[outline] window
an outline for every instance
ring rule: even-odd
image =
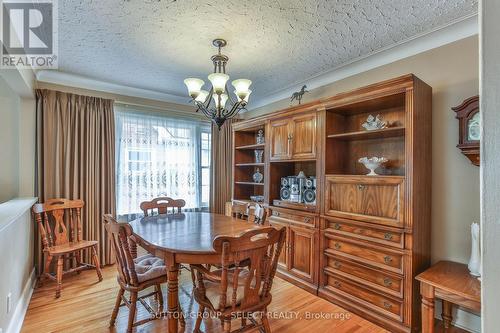
[[[117,215],[140,213],[139,205],[142,201],[149,200],[155,197],[168,196],[175,198],[183,198],[186,202],[186,208],[197,209],[208,207],[210,182],[210,141],[211,137],[210,126],[207,122],[161,115],[127,109],[121,106],[115,106],[116,132],[116,183]]]
[[[202,130],[201,135],[201,143],[200,147],[201,155],[201,197],[200,201],[202,207],[209,207],[210,182],[210,166],[211,142],[211,134],[210,130]]]

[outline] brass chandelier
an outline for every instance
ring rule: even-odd
[[[226,73],[226,65],[229,59],[227,56],[222,54],[221,49],[228,44],[224,39],[214,39],[212,44],[218,48],[218,54],[211,56],[214,67],[214,72],[208,76],[208,80],[211,82],[212,86],[209,91],[201,89],[205,83],[202,79],[194,78],[186,78],[184,81],[193,102],[197,108],[196,112],[201,111],[218,126],[219,130],[223,124],[227,119],[235,116],[240,111],[246,108],[251,91],[249,88],[252,82],[247,79],[238,79],[231,82],[234,88],[235,99],[230,95],[227,83],[230,77]]]

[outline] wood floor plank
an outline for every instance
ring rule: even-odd
[[[126,328],[128,311],[124,306],[120,310],[115,327],[109,329],[109,320],[118,289],[116,278],[116,268],[107,266],[103,271],[104,280],[98,284],[95,272],[86,271],[78,275],[66,276],[63,285],[62,296],[58,299],[54,299],[55,285],[51,282],[46,282],[44,286],[35,290],[28,309],[22,329],[22,333],[39,333],[52,332],[56,333],[95,332],[124,332]],[[386,331],[378,326],[331,303],[313,295],[283,280],[276,278],[272,290],[273,300],[269,309],[270,315],[270,324],[273,332],[309,332],[326,333],[330,332],[343,333],[378,333]],[[198,306],[192,296],[192,286],[189,272],[183,271],[181,275],[179,292],[182,309],[187,314],[186,325],[186,332],[191,332],[195,321],[195,316]],[[156,320],[138,327],[133,331],[137,332],[167,332],[167,320]],[[209,318],[203,320],[202,330],[207,333],[220,332],[219,321]],[[138,305],[138,317],[142,318],[148,315],[145,309]],[[232,322],[235,329],[240,321],[236,320]],[[321,313],[325,314],[328,318],[319,317]],[[166,297],[166,286],[162,286]]]

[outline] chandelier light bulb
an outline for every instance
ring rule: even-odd
[[[213,73],[209,75],[208,74],[208,78],[212,84],[214,92],[217,94],[221,94],[225,92],[225,86],[227,82],[229,79],[229,75],[222,73]]]
[[[214,94],[213,97],[217,109],[224,108],[227,100],[228,99],[228,95],[226,94],[220,94],[220,106],[219,103],[219,95]]]
[[[187,86],[189,95],[194,99],[196,99],[200,93],[201,89],[204,84],[204,81],[200,79],[196,78],[186,78],[184,81],[185,85]]]
[[[200,90],[199,94],[198,95],[195,99],[197,102],[204,103],[206,100],[209,93],[208,91],[204,90]]]

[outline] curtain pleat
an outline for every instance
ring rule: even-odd
[[[211,150],[210,204],[210,210],[212,213],[225,214],[225,203],[231,200],[232,192],[232,160],[233,150],[232,124],[237,122],[240,119],[232,118],[227,120],[219,130],[215,124],[212,124]]]
[[[99,244],[99,258],[102,265],[113,263],[110,244],[107,238],[102,221],[103,214],[109,213],[115,215],[115,135],[113,105],[113,100],[85,96],[48,90],[36,90],[37,106],[37,190],[40,203],[52,198],[82,199],[85,203],[82,213],[82,224],[83,238],[87,240],[97,240]],[[35,257],[39,268],[42,259],[40,241],[35,250]],[[90,256],[86,253],[85,261],[90,262]]]

